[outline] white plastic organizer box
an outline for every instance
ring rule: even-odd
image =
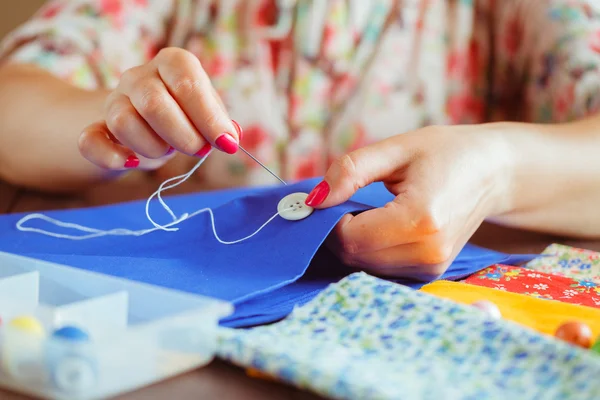
[[[5,389],[48,399],[102,399],[135,389],[207,364],[214,358],[218,321],[233,311],[231,304],[214,299],[174,291],[38,260],[0,252],[0,385]]]

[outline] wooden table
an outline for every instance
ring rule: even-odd
[[[300,400],[319,399],[320,397],[280,384],[248,377],[243,371],[220,361],[215,361],[209,366],[171,379],[119,397],[123,400],[136,400],[171,399],[184,400],[193,399],[246,400],[263,399],[267,400],[292,399]],[[124,180],[101,186],[75,197],[61,197],[38,194],[15,188],[0,182],[0,213],[37,211],[106,204],[123,201],[145,198],[157,188],[157,181],[164,177],[133,175]],[[483,225],[472,240],[474,244],[509,253],[538,253],[551,243],[560,243],[600,251],[600,241],[576,241],[511,230],[491,225]],[[6,392],[0,390],[0,398],[4,400],[21,400],[25,397]],[[187,192],[198,189],[199,185],[192,182],[178,191]]]

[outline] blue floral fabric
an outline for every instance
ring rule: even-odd
[[[219,342],[219,356],[241,366],[255,368],[294,385],[334,398],[351,399],[507,399],[598,399],[600,394],[600,356],[504,320],[496,320],[475,308],[455,303],[358,272],[330,286],[308,304],[295,309],[287,319],[273,325],[244,330],[223,329]]]

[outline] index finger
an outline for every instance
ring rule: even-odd
[[[218,148],[227,153],[233,154],[237,151],[239,140],[239,134],[231,119],[224,108],[208,76],[202,67],[199,60],[192,54],[179,49],[170,51],[158,64],[158,74],[175,100],[192,123],[205,139]]]

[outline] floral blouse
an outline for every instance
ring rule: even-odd
[[[572,120],[597,111],[600,101],[600,3],[595,0],[166,0],[52,0],[2,42],[1,59],[37,64],[75,85],[87,89],[115,87],[123,71],[150,60],[162,47],[175,46],[187,49],[199,58],[232,116],[244,128],[243,146],[283,177],[291,181],[322,175],[332,160],[361,146],[430,124],[469,124],[497,120],[516,120],[545,123]],[[230,156],[216,152],[202,168],[206,180],[226,181],[228,185],[271,184],[274,179],[245,155]]]

